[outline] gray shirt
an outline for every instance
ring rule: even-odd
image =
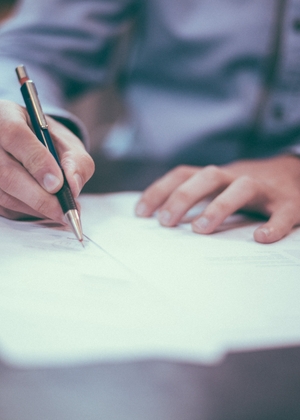
[[[24,63],[38,86],[41,100],[47,113],[78,122],[64,110],[67,98],[115,81],[123,95],[127,105],[129,123],[135,133],[124,149],[124,155],[200,164],[228,162],[235,159],[260,157],[289,152],[300,153],[299,135],[300,121],[300,0],[50,0],[44,1],[24,0],[15,19],[4,26],[0,34],[0,97],[22,103],[14,72],[16,65]],[[128,49],[120,55],[119,40],[125,33],[129,38]]]

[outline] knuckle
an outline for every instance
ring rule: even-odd
[[[205,167],[203,171],[204,171],[205,175],[209,178],[214,179],[216,178],[217,179],[221,178],[223,176],[223,172],[222,169],[221,169],[215,165],[209,165]]]
[[[277,208],[279,209],[280,208],[284,215],[283,220],[292,223],[297,223],[295,222],[299,220],[299,208],[300,202],[296,202],[291,199],[287,200],[285,200],[284,204],[281,204],[281,206]]]
[[[84,174],[85,180],[86,181],[91,178],[95,170],[95,165],[94,161],[91,156],[87,153],[86,153],[82,156],[81,160],[81,164],[84,170]]]
[[[153,197],[152,196],[154,193],[156,197],[162,197],[166,196],[166,189],[164,183],[158,181],[152,185],[150,187],[149,186],[145,192],[147,198]]]
[[[184,188],[180,188],[180,186],[174,193],[172,198],[173,198],[175,202],[185,203],[190,201],[190,194]]]
[[[228,203],[225,201],[220,199],[218,200],[216,199],[214,203],[214,212],[222,214],[227,213],[229,207],[229,203]]]
[[[171,171],[176,177],[180,178],[185,178],[190,175],[193,169],[191,166],[185,165],[180,165],[176,167]]]
[[[83,181],[86,182],[93,174],[95,170],[95,165],[94,161],[90,155],[86,152],[82,152],[81,150],[79,154],[69,151],[63,154],[65,155],[61,159],[61,163],[65,170],[69,171],[72,173],[77,172],[81,176]]]
[[[46,153],[40,152],[42,151],[40,150],[34,150],[34,151],[28,154],[26,160],[24,164],[26,168],[31,174],[35,174],[36,173],[41,169],[42,169],[49,165],[47,165],[47,158]],[[46,152],[46,148],[45,151]]]
[[[0,114],[1,136],[0,141],[4,148],[11,147],[12,140],[20,139],[20,137],[24,132],[24,128],[27,127],[26,123],[25,110],[20,106],[12,102],[2,100],[0,103]]]
[[[247,175],[244,175],[240,177],[239,176],[238,180],[241,190],[247,190],[248,192],[252,192],[256,190],[258,186],[258,182],[254,179],[251,177]]]
[[[43,199],[37,199],[33,204],[32,206],[34,210],[43,215],[49,214],[49,212],[51,209],[48,201],[47,201]]]
[[[13,199],[10,195],[5,193],[4,191],[0,190],[0,204],[3,208],[7,209],[11,209],[13,205]]]
[[[4,164],[6,163],[0,165],[0,185],[3,190],[3,191],[8,192],[13,189],[13,188],[16,184],[16,172],[15,172],[13,167],[8,164]]]
[[[14,121],[4,120],[6,121],[1,121],[1,129],[2,133],[1,138],[1,144],[6,151],[12,144],[12,139],[16,139],[18,138],[21,131],[22,130],[21,123]]]
[[[187,165],[181,164],[183,165],[179,165],[173,170],[178,172],[180,173],[183,172],[187,172],[185,171],[189,170],[189,166]]]

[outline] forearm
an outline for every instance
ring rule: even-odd
[[[268,158],[269,159],[243,160],[237,161],[223,166],[224,170],[229,170],[235,176],[243,176],[248,175],[253,176],[254,172],[257,178],[268,181],[272,182],[272,177],[270,176],[275,164],[279,172],[285,173],[294,176],[295,180],[299,179],[299,186],[300,184],[300,157],[288,153],[283,154]]]

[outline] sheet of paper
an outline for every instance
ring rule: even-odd
[[[85,239],[85,249],[74,239],[72,233],[52,224],[42,223],[14,222],[0,218],[0,249],[1,255],[0,278],[0,357],[13,364],[25,366],[68,364],[114,359],[155,357],[212,362],[229,350],[245,349],[296,344],[300,343],[300,311],[297,297],[300,291],[300,231],[296,230],[280,243],[266,246],[257,244],[251,239],[255,223],[237,216],[231,217],[218,233],[210,236],[194,235],[187,223],[172,229],[161,228],[155,219],[139,219],[134,217],[133,209],[139,193],[123,193],[100,196],[85,196],[81,198],[84,233],[92,240]]]
[[[202,333],[208,348],[213,348],[216,354],[232,350],[257,348],[290,344],[300,344],[300,307],[298,300],[300,289],[300,229],[296,229],[282,241],[269,245],[257,244],[253,239],[253,231],[260,223],[238,215],[231,216],[215,234],[207,236],[197,235],[192,232],[190,224],[186,223],[172,229],[162,228],[155,218],[147,219],[138,219],[133,217],[132,210],[137,199],[135,195],[124,194],[105,198],[109,201],[109,218],[103,205],[101,209],[100,219],[93,233],[95,240],[102,242],[108,251],[146,278],[154,286],[175,302],[187,318],[185,344],[194,358],[201,355]]]

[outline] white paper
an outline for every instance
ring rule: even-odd
[[[227,351],[300,344],[300,306],[298,302],[300,293],[300,229],[296,230],[282,241],[271,245],[261,245],[254,242],[252,235],[256,224],[239,216],[230,217],[218,233],[208,236],[197,235],[191,232],[190,225],[186,224],[170,229],[160,227],[155,218],[141,219],[135,217],[133,210],[139,193],[123,193],[99,196],[81,196],[84,234],[94,242],[86,240],[84,250],[71,233],[51,224],[16,222],[0,219],[0,249],[1,255],[0,278],[0,356],[9,363],[22,366],[53,365],[130,358],[158,357],[206,362],[215,361]]]

